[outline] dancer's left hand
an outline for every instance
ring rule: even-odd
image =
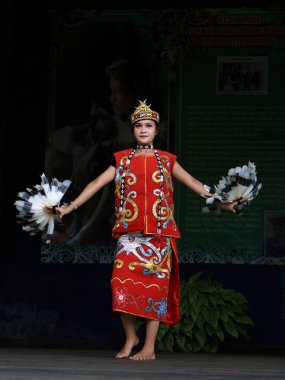
[[[220,208],[226,211],[227,211],[231,212],[236,213],[237,208],[239,204],[243,203],[247,200],[241,199],[239,201],[224,203],[219,203],[218,206]]]

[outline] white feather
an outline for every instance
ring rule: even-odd
[[[45,206],[59,206],[62,198],[71,184],[70,180],[59,181],[54,177],[50,185],[44,173],[41,176],[41,184],[34,185],[34,189],[28,188],[24,192],[20,192],[17,194],[20,200],[16,200],[14,204],[18,212],[16,216],[20,219],[18,223],[25,224],[22,229],[32,235],[36,235],[40,230],[45,236],[49,236],[45,243],[50,243],[50,238],[54,231],[55,223],[59,221],[59,219],[56,214],[48,213],[45,210]]]
[[[214,211],[216,213],[217,209],[213,206],[219,203],[224,203],[235,202],[239,200],[244,201],[238,206],[238,210],[242,210],[249,205],[252,200],[257,196],[259,192],[262,187],[262,184],[257,184],[256,166],[253,162],[249,161],[247,165],[239,166],[229,169],[226,177],[223,176],[219,181],[217,185],[215,185],[210,189],[215,189],[210,196],[206,198],[206,205],[210,206],[202,209],[202,212],[210,212]],[[206,187],[210,188],[209,186]]]

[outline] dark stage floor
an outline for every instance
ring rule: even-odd
[[[233,380],[262,379],[272,380],[277,379],[285,380],[285,359],[284,355],[261,353],[263,354],[227,354],[223,353],[211,354],[158,353],[156,361],[142,362],[135,362],[128,359],[122,360],[114,359],[115,352],[106,350],[107,351],[68,349],[30,349],[0,348],[0,380],[60,380],[117,379],[186,379],[193,380],[208,379],[212,380],[227,379]]]

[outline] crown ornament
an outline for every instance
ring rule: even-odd
[[[143,102],[139,100],[140,104],[135,108],[135,110],[131,116],[131,123],[133,124],[140,120],[149,119],[159,123],[159,118],[160,120],[159,114],[155,111],[151,110],[150,105],[151,107],[151,104],[148,106],[145,99]]]

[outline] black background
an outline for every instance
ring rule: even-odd
[[[0,345],[5,346],[59,346],[72,347],[85,346],[113,348],[121,342],[123,333],[118,316],[111,311],[111,294],[109,285],[112,268],[107,264],[43,264],[40,260],[41,237],[37,236],[32,238],[22,231],[16,223],[14,203],[18,191],[35,182],[44,167],[45,136],[46,130],[48,90],[48,42],[49,34],[48,15],[50,10],[61,9],[94,9],[94,1],[63,1],[37,2],[3,1],[1,5],[1,109],[2,147],[1,156],[1,236],[0,273]],[[284,293],[284,269],[278,266],[198,264],[181,264],[181,278],[201,270],[210,273],[226,287],[241,291],[248,299],[254,325],[250,330],[251,341],[234,344],[231,340],[225,342],[224,349],[241,347],[270,348],[285,346],[285,312],[282,308],[282,293]],[[175,7],[226,7],[228,2],[183,2],[175,1]],[[124,9],[140,7],[134,2],[105,2],[103,8],[116,9]],[[236,1],[230,5],[235,8],[245,6],[249,7],[268,8],[269,4],[265,2],[250,1],[244,2]],[[159,7],[153,2],[144,2],[144,8]],[[270,2],[270,7],[280,7],[279,2]],[[174,4],[164,4],[168,9]]]

